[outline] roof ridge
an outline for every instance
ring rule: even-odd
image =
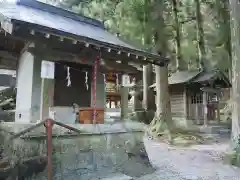
[[[104,25],[102,22],[92,18],[84,16],[85,15],[80,15],[76,13],[66,10],[62,8],[57,7],[52,5],[37,1],[38,0],[17,0],[16,4],[31,8],[36,9],[54,14],[61,16],[77,21],[86,23],[100,28],[104,29]]]
[[[199,71],[198,72],[195,76],[194,76],[188,80],[188,83],[192,82],[193,80],[194,82],[194,78],[195,79],[205,71],[203,70]],[[196,70],[196,72],[197,72],[197,71]]]

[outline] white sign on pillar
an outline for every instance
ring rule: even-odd
[[[204,107],[204,114],[208,114],[208,108],[206,107]]]
[[[131,85],[130,80],[130,79],[129,75],[125,74],[123,75],[122,76],[122,86],[127,87]]]
[[[43,60],[41,66],[41,78],[52,79],[54,79],[55,66],[54,62],[48,61]]]

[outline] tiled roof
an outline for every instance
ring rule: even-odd
[[[169,83],[169,85],[187,83],[199,83],[207,81],[218,78],[223,79],[226,83],[226,85],[230,87],[231,85],[227,77],[221,71],[217,70],[213,70],[209,72],[201,71],[178,71],[172,74],[171,75],[168,79]],[[155,82],[154,84],[150,86],[150,88],[154,88],[156,86]]]
[[[178,71],[176,72],[171,74],[169,78],[168,77],[169,85],[177,84],[186,83],[188,82],[195,77],[201,72],[198,71]],[[149,87],[154,87],[156,86],[155,82],[154,84]]]
[[[168,78],[169,84],[176,84],[185,83],[189,81],[195,77],[201,72],[198,71],[178,71],[174,73]]]

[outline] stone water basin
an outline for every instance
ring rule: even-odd
[[[143,143],[143,133],[139,132],[134,132],[130,133],[107,134],[103,135],[81,135],[80,137],[62,138],[55,138],[53,141],[54,146],[53,167],[53,180],[82,180],[113,179],[115,178],[108,178],[118,176],[117,180],[121,177],[140,177],[144,175],[153,173],[155,170],[150,163]],[[45,140],[40,138],[34,138],[36,139],[27,140],[23,143],[31,144],[32,147],[38,147],[38,149],[45,149]],[[47,169],[46,170],[32,179],[34,180],[43,180],[47,179]]]

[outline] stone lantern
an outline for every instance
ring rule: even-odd
[[[136,80],[135,78],[131,84],[130,89],[130,90],[129,94],[131,95],[131,99],[130,100],[129,105],[132,111],[132,112],[136,112],[137,111],[142,110],[142,106],[140,100],[139,101],[140,89],[141,89],[139,85],[137,83],[136,85]]]

